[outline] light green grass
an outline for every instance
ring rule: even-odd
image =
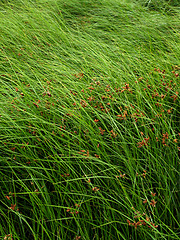
[[[179,94],[180,46],[179,35],[180,17],[178,4],[170,5],[169,1],[161,1],[162,7],[150,6],[144,1],[90,0],[54,0],[48,1],[42,0],[4,1],[0,2],[0,62],[0,91],[1,95],[0,106],[0,202],[0,239],[25,239],[41,240],[46,239],[82,239],[86,240],[143,239],[179,239],[179,164],[178,145],[180,141],[179,116]]]

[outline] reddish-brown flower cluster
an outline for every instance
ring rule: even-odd
[[[137,177],[141,177],[140,176],[145,178],[147,173],[146,169],[145,171],[144,169],[142,174],[139,174],[137,171],[136,175]]]
[[[178,92],[175,92],[177,93],[171,96],[171,97],[174,101],[175,102],[178,98]]]
[[[99,191],[100,189],[98,187],[94,187],[91,189],[95,192]]]
[[[73,214],[77,214],[75,215],[79,214],[79,212],[80,204],[74,204],[76,205],[72,206],[65,211],[73,215]],[[74,211],[73,212],[73,210],[74,210]]]
[[[128,91],[132,93],[132,90],[129,86],[129,84],[125,84],[125,88],[124,86],[122,91],[121,89],[121,92]]]
[[[115,133],[112,129],[110,132],[112,137],[115,138],[116,138],[117,134],[118,133]]]
[[[4,196],[9,200],[10,200],[10,197],[8,196]]]
[[[16,205],[17,204],[11,204],[10,210],[11,208],[14,212]]]
[[[40,100],[38,100],[38,101],[33,103],[38,109],[39,107],[38,103],[40,103]]]
[[[100,134],[103,135],[104,135],[105,130],[104,130],[100,127],[99,126]]]
[[[74,74],[75,77],[81,79],[84,77],[84,74],[81,72],[77,74]]]
[[[153,199],[152,198],[150,205],[153,205],[151,206],[155,207],[157,202]]]
[[[146,175],[146,171],[144,170],[143,169],[144,173],[142,173],[142,175],[145,179]]]
[[[99,120],[97,119],[95,119],[94,122],[99,122]]]
[[[77,236],[76,235],[75,240],[77,240],[81,239],[81,236]]]
[[[137,143],[139,148],[143,146],[148,146],[148,144],[147,144],[150,138],[148,137],[149,138],[144,138],[144,140],[142,140],[142,141]]]
[[[7,234],[6,236],[5,234],[4,240],[13,240],[12,235],[13,234]]]
[[[143,226],[141,225],[145,226],[149,226],[147,227],[152,228],[153,225],[154,228],[158,228],[158,225],[154,225],[156,224],[152,222],[151,223],[149,217],[146,216],[146,221],[144,220],[142,220],[131,222],[127,219],[128,225],[130,226],[134,226],[136,230],[138,226]]]
[[[116,178],[122,177],[120,178],[125,178],[126,174],[124,173],[123,175],[120,170],[117,171],[121,174],[119,175],[117,175]]]
[[[166,132],[167,133],[163,134],[162,143],[164,146],[167,146],[166,142],[166,138],[167,140],[169,138],[169,134]]]
[[[87,107],[87,105],[86,101],[81,99],[80,103],[83,108]]]
[[[85,151],[87,150],[80,150],[80,152],[77,152],[80,154],[84,156],[90,157],[89,156],[89,150]]]
[[[150,203],[151,206],[155,207],[157,202],[157,200],[156,202],[153,198]],[[151,192],[151,196],[154,197],[156,196],[156,193]],[[146,204],[148,201],[146,198],[143,202],[143,204]]]
[[[68,173],[64,173],[66,174],[61,174],[61,177],[69,177],[71,175]]]
[[[43,96],[47,95],[46,94],[50,97],[52,96],[50,92],[49,91],[45,91],[44,93],[43,91]]]
[[[126,110],[125,110],[123,114],[119,114],[117,115],[118,119],[116,120],[123,120],[124,119],[125,121],[128,114]]]
[[[153,197],[157,194],[156,193],[151,192],[151,194]]]
[[[158,68],[159,69],[154,68],[154,71],[159,73],[163,73],[164,75],[165,71],[166,70],[161,70]]]

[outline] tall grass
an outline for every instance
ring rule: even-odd
[[[150,11],[139,4],[127,1],[87,0],[15,1],[8,0],[0,2],[0,13],[1,45],[0,90],[1,94],[0,107],[0,160],[1,164],[0,175],[1,189],[0,198],[1,202],[0,215],[0,239],[82,239],[87,240],[134,239],[179,239],[179,146],[180,137],[179,122],[179,72],[180,68],[179,55],[179,11],[177,6],[171,16],[164,11]]]

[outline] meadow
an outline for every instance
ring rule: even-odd
[[[180,146],[180,83],[179,79],[180,69],[180,1],[151,0],[40,0],[0,0],[0,7],[0,177],[0,239],[9,240],[80,240],[158,240],[169,240],[180,239],[180,196],[179,192],[180,180],[179,168]]]

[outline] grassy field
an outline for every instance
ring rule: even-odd
[[[180,6],[176,0],[172,1],[155,0],[149,1],[143,0],[31,0],[1,0],[0,5],[0,174],[0,239],[9,240],[44,240],[48,239],[55,240],[140,240],[161,239],[169,240],[180,239],[179,187],[180,183],[179,171],[180,133],[180,83],[179,79],[180,67]]]

